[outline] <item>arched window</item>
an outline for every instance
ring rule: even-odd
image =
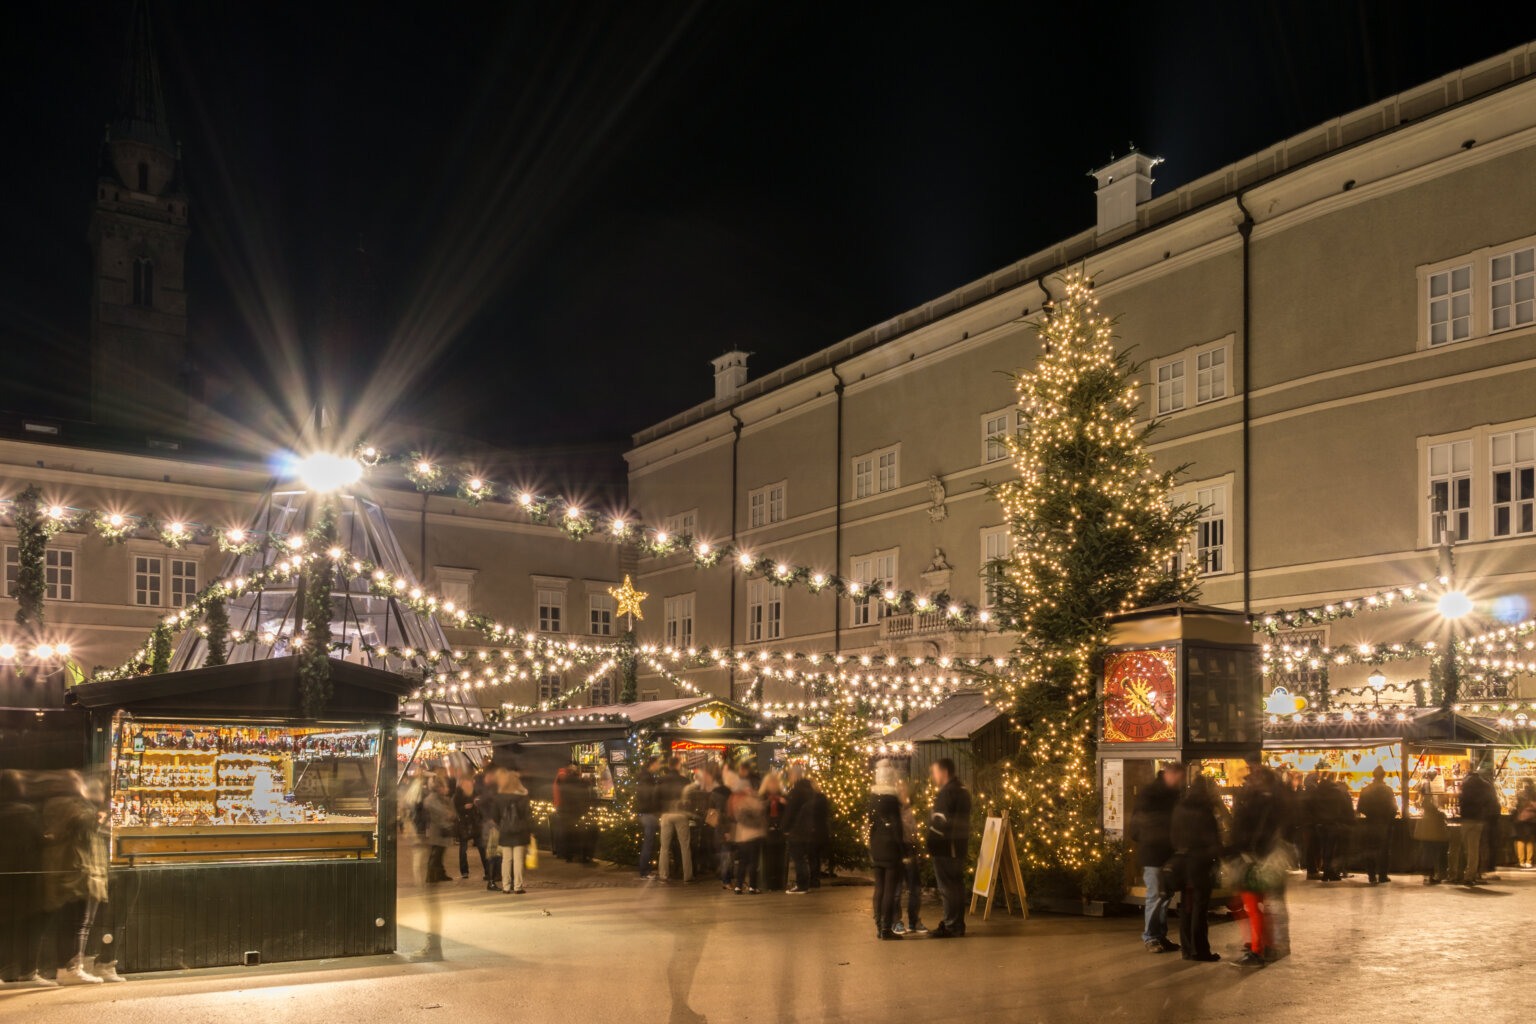
[[[140,162],[137,169],[138,173],[138,191],[145,193],[149,192],[149,170],[147,162]]]
[[[132,294],[132,302],[134,306],[153,307],[153,261],[147,257],[137,257],[133,263]]]

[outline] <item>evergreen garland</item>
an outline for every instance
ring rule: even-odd
[[[171,628],[166,622],[161,621],[156,626],[153,633],[151,646],[150,669],[150,674],[163,674],[170,671],[173,646]]]
[[[215,598],[209,602],[205,616],[207,652],[205,666],[219,666],[227,663],[230,638],[230,625],[226,604],[223,598]]]
[[[43,514],[40,490],[34,485],[25,489],[12,502],[12,521],[17,534],[18,562],[17,576],[12,592],[19,605],[14,619],[17,624],[38,631],[44,623],[43,605],[46,594],[45,562],[47,541],[58,527]]]
[[[308,563],[303,613],[304,621],[304,639],[299,655],[300,690],[303,715],[308,718],[319,718],[331,696],[331,664],[330,659],[332,611],[331,595],[335,576],[335,565],[329,557],[313,557]],[[321,508],[314,530],[323,548],[329,548],[336,539],[336,506],[329,502]]]
[[[625,631],[621,637],[622,652],[619,659],[619,673],[620,681],[619,704],[632,704],[638,700],[638,682],[637,673],[638,657],[635,634],[632,629]]]
[[[1014,375],[1023,420],[1018,434],[1005,438],[1019,477],[991,488],[1006,512],[1014,551],[989,566],[999,618],[1017,628],[1015,669],[981,675],[990,701],[1008,714],[1022,738],[1017,757],[1004,764],[997,799],[1011,810],[1024,869],[1041,880],[1085,892],[1103,861],[1115,858],[1100,829],[1095,753],[1098,713],[1096,677],[1109,635],[1108,616],[1138,607],[1195,597],[1195,566],[1169,571],[1199,518],[1196,506],[1169,506],[1176,471],[1155,472],[1145,444],[1156,424],[1136,421],[1142,386],[1138,367],[1114,347],[1111,320],[1098,314],[1091,284],[1077,271],[1065,278],[1065,292],[1033,326],[1044,346],[1032,370]]]

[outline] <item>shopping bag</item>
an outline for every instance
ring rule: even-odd
[[[530,837],[529,847],[525,859],[525,867],[528,869],[537,869],[539,865],[539,852],[536,837]]]

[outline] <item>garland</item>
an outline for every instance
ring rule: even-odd
[[[299,654],[299,672],[302,710],[306,718],[318,718],[328,702],[332,692],[330,677],[331,673],[332,615],[331,595],[335,576],[335,559],[311,559],[307,574],[304,601],[305,639]],[[314,531],[320,540],[328,544],[334,543],[336,531],[336,505],[328,501],[321,509]]]
[[[225,600],[219,595],[208,601],[204,618],[207,653],[205,664],[209,666],[220,666],[227,663],[230,638],[230,625]]]
[[[30,486],[13,501],[12,520],[17,533],[18,563],[17,578],[12,592],[18,603],[15,619],[17,624],[37,631],[44,623],[43,605],[46,594],[45,558],[48,538],[61,528],[55,518],[43,515],[40,491],[36,486]]]
[[[632,704],[638,700],[638,680],[637,665],[638,661],[634,630],[630,629],[621,636],[622,650],[619,657],[619,674],[620,684],[619,703],[624,704]]]
[[[154,674],[163,674],[169,672],[172,655],[172,643],[171,628],[167,622],[163,621],[155,626],[151,644],[149,673]]]

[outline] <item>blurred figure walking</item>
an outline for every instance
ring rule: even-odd
[[[44,890],[44,907],[53,914],[56,931],[56,982],[64,984],[97,984],[107,981],[122,981],[115,968],[115,962],[90,957],[88,949],[96,928],[98,913],[107,900],[107,851],[101,828],[106,812],[92,796],[79,772],[69,772],[64,775],[64,792],[49,798],[42,809]]]
[[[1197,773],[1172,812],[1170,830],[1172,852],[1169,875],[1171,883],[1182,895],[1179,913],[1182,959],[1202,962],[1220,961],[1220,955],[1212,951],[1209,944],[1208,919],[1213,877],[1222,849],[1215,809],[1217,797],[1210,780]]]
[[[498,838],[500,846],[501,872],[500,887],[503,892],[511,894],[524,894],[524,874],[526,858],[532,838],[533,819],[529,794],[518,772],[509,768],[502,768],[498,774],[498,793],[496,799]]]
[[[1141,869],[1146,890],[1142,939],[1145,949],[1158,954],[1179,950],[1179,946],[1167,939],[1167,916],[1172,894],[1163,874],[1173,854],[1171,835],[1173,811],[1181,796],[1184,772],[1182,763],[1170,762],[1164,765],[1156,777],[1138,791],[1128,836],[1137,843],[1138,865]]]
[[[660,809],[660,848],[658,858],[658,876],[664,883],[670,878],[671,852],[674,839],[679,847],[684,882],[693,882],[693,862],[691,849],[690,822],[685,796],[687,782],[681,771],[681,758],[675,758],[661,774],[658,783],[658,797]]]
[[[905,855],[902,872],[902,882],[905,889],[907,921],[904,925],[900,919],[901,898],[897,899],[898,915],[891,928],[897,934],[927,935],[929,931],[922,923],[920,917],[921,893],[920,883],[921,871],[921,855],[918,829],[911,797],[911,783],[906,779],[901,779],[898,784],[898,797],[900,801]]]
[[[927,843],[943,907],[943,921],[931,934],[935,938],[963,937],[966,931],[964,881],[965,864],[969,856],[969,842],[971,827],[971,796],[958,776],[952,759],[940,758],[930,766],[930,775],[936,790],[928,825]]]
[[[1362,792],[1356,808],[1364,821],[1363,844],[1369,883],[1373,885],[1390,881],[1388,875],[1393,824],[1397,818],[1397,799],[1392,789],[1385,781],[1386,771],[1379,765],[1373,770],[1373,780]]]
[[[51,975],[39,973],[42,943],[47,916],[44,910],[42,860],[43,837],[38,812],[28,800],[27,781],[20,771],[0,771],[0,980],[14,986],[53,987],[58,984]]]
[[[816,794],[801,764],[794,764],[790,769],[791,784],[786,803],[785,833],[795,870],[795,884],[786,891],[790,894],[804,894],[820,887],[819,859],[817,855],[814,806]]]
[[[1447,849],[1450,837],[1450,830],[1445,816],[1432,789],[1427,785],[1421,789],[1420,799],[1422,812],[1414,827],[1414,838],[1418,841],[1420,869],[1426,886],[1438,884],[1446,878]]]
[[[735,870],[735,894],[759,894],[759,860],[767,826],[763,805],[753,785],[750,765],[741,765],[729,801],[728,814]]]
[[[787,806],[778,772],[770,771],[763,779],[759,794],[763,807],[766,831],[763,842],[762,865],[762,889],[767,892],[784,890],[787,870],[785,825]]]
[[[442,920],[438,886],[449,879],[443,861],[447,849],[455,840],[456,818],[449,798],[447,781],[442,775],[433,774],[426,780],[426,793],[422,804],[425,823],[423,836],[427,849],[424,874],[421,879],[427,914],[426,942],[422,949],[411,956],[414,961],[439,961],[443,959],[442,938]]]
[[[643,838],[638,861],[638,874],[642,879],[651,876],[651,859],[655,855],[660,831],[661,814],[660,779],[662,760],[659,755],[650,758],[640,772],[636,786],[636,812],[641,825]]]
[[[877,764],[867,810],[870,859],[874,869],[874,914],[877,926],[876,937],[881,940],[902,938],[892,929],[898,918],[898,899],[906,852],[896,771],[891,762],[883,760]]]

